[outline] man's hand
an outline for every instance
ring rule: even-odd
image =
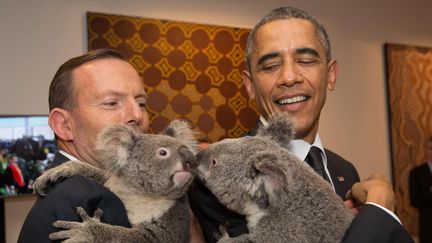
[[[204,243],[205,241],[203,233],[198,221],[193,213],[191,209],[189,209],[190,223],[190,233],[191,243]]]
[[[351,213],[355,216],[357,215],[359,211],[359,206],[361,205],[356,205],[354,201],[350,199],[349,199],[345,201],[344,202],[345,206],[349,209],[350,209]]]
[[[374,174],[364,181],[355,183],[352,187],[347,193],[347,198],[353,201],[344,203],[351,209],[363,204],[367,202],[375,203],[380,205],[394,212],[395,202],[395,195],[392,188],[390,184],[383,175],[378,174]]]

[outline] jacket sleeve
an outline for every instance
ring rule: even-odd
[[[28,214],[22,227],[19,237],[18,242],[51,242],[48,237],[49,234],[59,230],[51,225],[57,220],[78,221],[82,220],[76,212],[76,207],[80,206],[84,208],[88,214],[92,216],[95,210],[99,208],[103,210],[101,221],[110,224],[131,227],[128,220],[126,210],[120,199],[106,188],[81,176],[75,176],[59,182],[51,189],[46,197],[38,198]]]
[[[414,243],[414,241],[402,225],[398,222],[390,215],[383,210],[373,205],[366,204],[362,206],[360,211],[351,224],[345,235],[343,242],[346,243],[370,243],[374,242],[385,243]]]

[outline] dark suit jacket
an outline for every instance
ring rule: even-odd
[[[432,184],[432,174],[427,163],[421,165],[414,168],[410,171],[409,179],[410,197],[410,201],[412,206],[418,209],[419,215],[419,230],[420,242],[432,242],[432,194],[431,190]]]
[[[123,204],[118,197],[106,188],[95,182],[87,179],[81,176],[73,176],[73,177],[61,180],[54,184],[46,197],[39,197],[28,214],[22,227],[19,237],[18,242],[51,242],[48,237],[49,234],[57,230],[51,224],[57,220],[81,221],[80,217],[76,214],[75,210],[77,206],[83,207],[89,215],[93,215],[93,213],[98,207],[103,210],[101,221],[111,224],[119,225],[127,227],[131,227],[127,217],[127,213]],[[68,159],[59,153],[57,153],[54,160],[53,165],[58,165],[68,160]]]
[[[200,224],[207,242],[216,242],[217,237],[219,230],[219,225],[224,225],[229,235],[234,237],[248,232],[246,221],[244,216],[236,213],[228,209],[218,201],[216,197],[197,179],[189,191],[191,208]],[[414,242],[404,228],[390,215],[383,211],[383,210],[371,205],[364,205],[360,212],[351,225],[346,234],[343,242],[363,242],[361,243],[374,242],[380,243],[389,242]],[[336,192],[341,198],[345,199],[345,195],[354,183],[359,181],[359,176],[353,165],[335,153],[325,149],[327,160],[327,166],[335,187]],[[253,130],[246,135],[255,135],[256,132]]]

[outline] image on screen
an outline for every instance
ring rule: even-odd
[[[20,195],[33,192],[32,185],[34,181],[45,169],[49,167],[52,162],[57,149],[55,141],[54,134],[48,124],[48,116],[0,116],[0,197]]]

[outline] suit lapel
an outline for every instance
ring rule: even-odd
[[[55,155],[54,159],[52,163],[49,168],[52,168],[61,164],[67,161],[69,161],[69,159],[60,153],[58,151]]]

